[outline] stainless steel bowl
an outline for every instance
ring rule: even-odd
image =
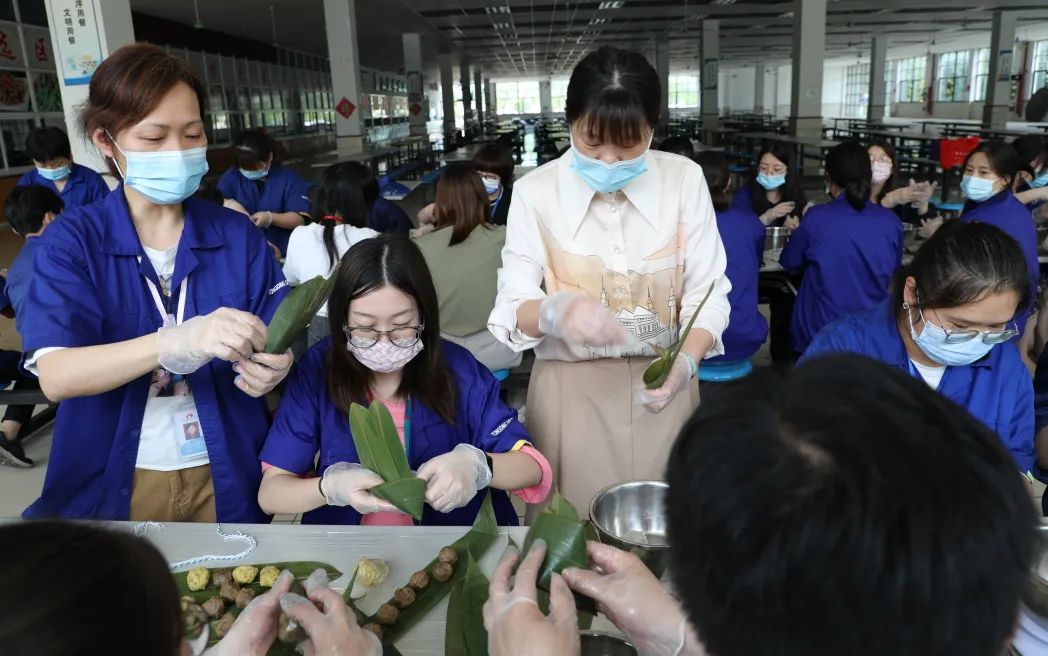
[[[1048,619],[1048,524],[1042,524],[1038,532],[1038,542],[1035,555],[1028,582],[1023,595],[1023,600],[1033,613],[1044,619]]]
[[[621,637],[594,631],[584,631],[580,633],[581,651],[581,656],[637,656],[638,653],[630,643]]]
[[[766,238],[764,250],[780,250],[785,247],[789,240],[792,231],[784,227],[776,226],[766,227]]]
[[[669,556],[664,505],[668,484],[658,481],[634,481],[615,484],[606,488],[597,494],[591,502],[589,515],[601,542],[635,553],[656,576],[661,578],[667,566]]]

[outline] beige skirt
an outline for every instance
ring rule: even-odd
[[[681,428],[699,404],[698,384],[694,380],[659,414],[649,413],[635,398],[642,385],[642,375],[652,358],[629,358],[572,362],[537,360],[531,374],[526,407],[526,422],[535,446],[549,461],[553,469],[554,487],[577,508],[581,517],[588,517],[589,505],[596,492],[614,483],[633,480],[663,480],[670,450]],[[540,508],[529,508],[528,519],[532,519]]]

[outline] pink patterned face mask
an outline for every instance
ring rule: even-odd
[[[423,343],[420,339],[410,347],[400,347],[383,338],[369,348],[358,347],[347,341],[347,348],[361,364],[378,373],[388,373],[400,370],[423,350]]]

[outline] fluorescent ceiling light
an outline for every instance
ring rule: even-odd
[[[597,10],[617,9],[621,8],[625,3],[621,0],[608,0],[600,2]]]

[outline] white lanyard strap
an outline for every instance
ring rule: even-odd
[[[156,284],[152,280],[147,277],[146,282],[163,321],[167,321],[168,314],[166,308]],[[175,320],[177,325],[181,324],[184,319],[185,307],[188,285],[188,276],[186,276],[181,283],[179,290],[179,297],[177,313]]]

